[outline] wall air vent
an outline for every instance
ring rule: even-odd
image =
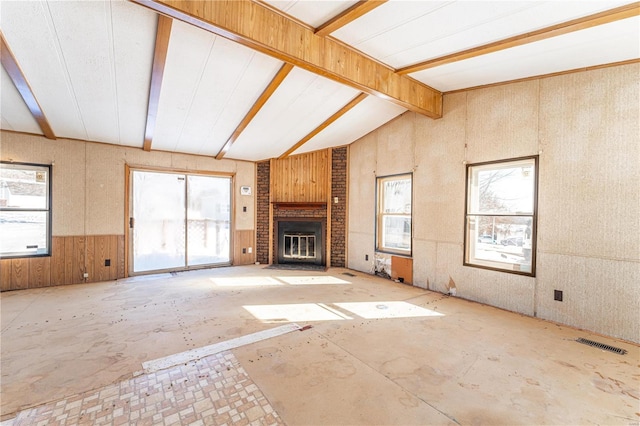
[[[626,350],[601,343],[586,339],[582,338],[578,338],[576,341],[580,343],[584,344],[604,350],[612,352],[623,355],[627,353],[627,351]]]

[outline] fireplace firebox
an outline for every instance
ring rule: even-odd
[[[302,263],[318,265],[325,265],[324,246],[324,229],[322,221],[286,219],[287,220],[277,220],[277,243],[276,247],[277,257],[277,263],[281,264],[292,263]]]

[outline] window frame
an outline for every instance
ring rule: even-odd
[[[0,251],[0,259],[32,258],[33,257],[50,257],[52,252],[52,218],[53,214],[52,209],[52,165],[33,163],[6,161],[0,161],[0,166],[8,165],[13,166],[26,166],[32,168],[40,168],[47,171],[46,200],[46,207],[41,209],[31,208],[15,208],[0,206],[0,211],[5,212],[44,212],[48,215],[45,222],[46,226],[46,239],[47,249],[46,253],[14,252],[10,254],[4,254]]]
[[[539,169],[539,155],[528,156],[483,162],[478,163],[466,164],[465,183],[464,237],[463,244],[463,266],[466,266],[532,277],[536,276],[537,229],[538,207]],[[471,255],[470,232],[470,217],[522,217],[531,218],[531,271],[524,271],[504,268],[478,263],[474,263]],[[509,163],[519,163],[517,162],[532,161],[534,170],[532,198],[533,204],[531,214],[525,213],[475,213],[470,213],[470,187],[473,170],[474,167],[484,167],[492,165],[506,165]],[[496,261],[491,261],[487,260],[486,263],[499,263]],[[514,263],[510,263],[504,262],[505,265],[517,265]]]
[[[376,200],[375,223],[375,252],[384,253],[408,257],[412,257],[413,249],[413,172],[381,176],[376,176]],[[382,207],[384,200],[382,190],[384,182],[392,180],[402,180],[409,179],[411,187],[411,210],[409,214],[398,214],[400,213],[391,214],[382,212]],[[409,217],[411,225],[410,230],[410,238],[409,250],[396,249],[383,246],[382,241],[383,236],[382,231],[383,228],[382,223],[385,216]]]

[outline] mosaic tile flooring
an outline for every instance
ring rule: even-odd
[[[188,425],[280,425],[284,424],[258,387],[254,383],[231,352],[227,351],[156,372],[141,375],[128,380],[20,412],[13,421],[2,422],[2,425],[39,425]]]

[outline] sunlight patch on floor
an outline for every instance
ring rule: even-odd
[[[444,316],[444,314],[405,302],[401,301],[379,301],[377,302],[362,302],[340,303],[334,303],[338,307],[366,319],[402,318],[417,317],[423,317]]]
[[[213,277],[209,279],[217,286],[225,287],[238,286],[279,286],[284,285],[282,282],[272,277],[256,276],[241,276],[237,277]]]
[[[337,285],[351,284],[351,282],[347,281],[331,276],[278,276],[276,278],[290,285],[328,285],[339,284]]]
[[[327,321],[351,319],[351,318],[333,309],[329,309],[314,303],[307,303],[303,304],[260,305],[246,305],[242,307],[258,319],[267,322]]]

